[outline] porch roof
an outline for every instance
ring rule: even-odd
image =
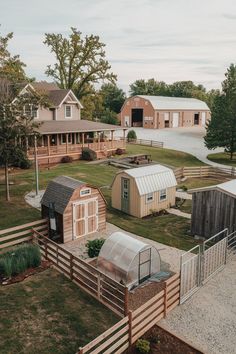
[[[123,129],[123,128],[119,126],[113,125],[97,122],[85,120],[68,120],[58,121],[52,120],[54,121],[39,121],[37,122],[41,124],[38,129],[38,130],[42,135],[51,134],[82,132],[105,131],[118,130]]]

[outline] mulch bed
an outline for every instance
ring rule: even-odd
[[[28,277],[42,272],[52,266],[50,261],[42,260],[40,266],[36,268],[29,268],[24,272],[7,279],[5,278],[1,278],[1,275],[0,278],[0,283],[2,286],[9,285],[16,283],[21,282],[26,278],[28,278]]]
[[[150,341],[151,345],[151,349],[150,354],[157,354],[155,353],[162,354],[202,354],[204,353],[194,348],[179,338],[171,334],[171,333],[156,325],[150,329],[142,338]],[[135,344],[124,353],[128,354],[133,354],[140,353],[136,350]],[[157,342],[159,343],[154,343]]]

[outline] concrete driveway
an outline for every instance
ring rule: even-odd
[[[217,152],[221,152],[224,150],[219,148],[212,151],[207,149],[204,144],[205,128],[203,127],[198,127],[189,127],[158,129],[132,128],[128,130],[136,130],[137,138],[140,139],[154,140],[164,142],[164,147],[167,148],[185,152],[189,153],[195,156],[200,160],[204,162],[213,166],[224,167],[222,165],[212,162],[207,159],[207,155],[211,153]]]

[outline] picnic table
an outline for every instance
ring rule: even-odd
[[[146,164],[151,162],[152,161],[151,159],[151,155],[147,154],[140,154],[136,155],[133,155],[129,157],[130,159],[130,163],[136,164],[140,165],[138,164]]]

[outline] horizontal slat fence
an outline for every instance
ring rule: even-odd
[[[175,274],[165,282],[165,288],[151,299],[136,310],[134,311],[129,311],[128,315],[105,332],[79,350],[77,354],[83,354],[87,353],[92,354],[110,354],[114,353],[118,354],[123,352],[160,320],[166,316],[168,312],[175,308],[179,304],[180,296],[180,278],[179,274]]]
[[[107,276],[94,267],[83,260],[77,257],[67,250],[53,241],[49,239],[33,228],[33,242],[39,245],[42,254],[44,258],[50,260],[56,268],[75,283],[81,288],[92,296],[94,297],[118,315],[122,317],[127,313],[128,295],[128,290],[126,287]]]
[[[154,147],[163,148],[164,144],[163,142],[153,140],[139,139],[130,139],[126,138],[127,143],[131,144],[140,145],[149,146]]]
[[[40,231],[43,235],[47,235],[48,233],[48,224],[46,219],[42,219],[33,222],[24,224],[19,226],[17,226],[2,230],[0,230],[0,250],[7,247],[13,246],[19,244],[23,242],[27,242],[31,240],[33,236],[32,233],[32,228],[33,226],[36,231]]]
[[[189,178],[199,178],[209,177],[219,179],[229,179],[236,178],[236,168],[232,167],[233,168],[219,168],[211,166],[199,166],[195,167],[180,167],[175,169],[174,171],[176,179],[179,180],[184,177]]]

